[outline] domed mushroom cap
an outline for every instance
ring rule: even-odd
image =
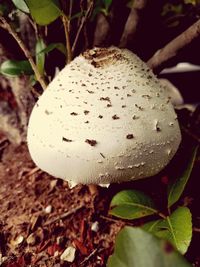
[[[33,160],[41,169],[56,177],[84,184],[91,183],[100,184],[132,180],[155,175],[167,165],[177,150],[181,140],[181,136],[177,118],[171,103],[166,95],[162,86],[157,79],[144,63],[138,57],[128,50],[112,47],[108,48],[94,48],[77,57],[59,73],[39,99],[32,111],[28,128],[28,147]]]

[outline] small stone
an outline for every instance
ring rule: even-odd
[[[45,213],[50,214],[52,211],[52,207],[53,206],[49,205],[44,209]]]
[[[66,242],[66,238],[63,236],[58,236],[56,239],[56,243],[61,246]]]
[[[24,237],[21,235],[19,235],[16,239],[11,241],[12,245],[16,246],[20,245],[24,240]]]
[[[51,190],[55,188],[57,184],[57,180],[52,180],[50,183],[50,188]]]
[[[8,258],[9,257],[4,256],[4,258],[1,252],[0,255],[0,267],[2,263],[3,264]]]
[[[34,246],[36,242],[36,237],[34,233],[33,233],[29,235],[26,241],[28,245]]]
[[[70,189],[74,188],[77,184],[77,183],[72,181],[68,181],[68,186]]]
[[[75,258],[75,254],[76,250],[73,246],[68,246],[70,247],[66,248],[60,257],[61,260],[69,262],[73,262]]]
[[[92,222],[91,231],[96,232],[100,231],[99,230],[99,222],[97,221],[96,220],[93,224]]]

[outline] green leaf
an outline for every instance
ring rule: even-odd
[[[8,9],[6,5],[4,4],[0,4],[0,15],[3,16],[8,12]]]
[[[168,207],[172,206],[174,203],[178,201],[183,192],[191,174],[194,164],[197,153],[198,147],[194,147],[196,148],[193,148],[190,159],[182,175],[173,183],[169,186],[168,191]]]
[[[107,267],[165,267],[193,267],[176,251],[167,251],[167,246],[166,241],[159,239],[151,234],[139,228],[127,227],[121,230],[117,236],[114,253],[108,260]]]
[[[135,190],[125,190],[120,192],[114,196],[111,202],[111,209],[110,214],[124,219],[134,219],[144,217],[158,212],[155,208],[155,206],[151,198],[147,196],[143,193]]]
[[[59,1],[57,0],[40,0],[42,1],[34,0],[25,0],[27,5],[28,5],[30,11],[33,18],[36,22],[37,24],[42,25],[47,25],[49,24],[58,18],[62,13],[62,12],[60,8]]]
[[[66,56],[66,48],[64,44],[62,43],[52,43],[49,45],[44,49],[39,52],[41,53],[43,53],[47,54],[53,50],[56,49],[58,50]]]
[[[44,51],[45,47],[45,43],[44,42],[41,38],[37,40],[36,47],[36,64],[39,71],[42,76],[44,73],[45,57],[45,53],[41,51]]]
[[[25,61],[20,61],[10,60],[6,60],[8,61],[4,61],[1,66],[0,69],[1,74],[8,76],[14,77],[13,76],[25,75],[29,75],[33,74],[33,71],[30,64],[27,60]]]
[[[29,13],[29,9],[25,1],[23,0],[12,0],[13,4],[20,10],[26,13]]]
[[[159,220],[155,221],[145,224],[142,228],[147,231],[152,233],[161,238],[168,240],[180,253],[185,254],[190,244],[192,236],[192,221],[191,217],[192,217],[189,209],[185,207],[180,207],[164,220]]]
[[[159,228],[159,224],[164,220],[154,220],[156,221],[152,221],[147,223],[142,226],[142,229],[146,231],[151,233],[159,235],[158,234],[158,233],[161,229]]]
[[[108,11],[112,3],[112,0],[103,0],[104,6],[105,4],[105,9]]]
[[[70,21],[75,20],[73,19],[79,18],[84,15],[85,12],[81,11],[82,12],[79,12],[75,14],[72,16],[71,15]]]

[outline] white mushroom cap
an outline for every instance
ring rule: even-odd
[[[176,152],[181,140],[181,136],[176,114],[171,103],[165,93],[163,87],[158,80],[148,68],[138,57],[128,50],[111,47],[109,48],[94,48],[77,57],[57,75],[37,102],[31,114],[28,129],[28,147],[33,160],[41,169],[56,177],[75,182],[85,184],[89,183],[102,184],[132,180],[155,175],[167,165]]]

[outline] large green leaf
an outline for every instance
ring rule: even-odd
[[[168,207],[172,206],[175,202],[177,202],[183,192],[191,174],[194,164],[198,148],[199,147],[195,147],[192,151],[192,153],[189,161],[183,173],[174,183],[170,184],[168,191]]]
[[[12,0],[12,1],[17,8],[22,11],[26,13],[29,13],[29,9],[25,1],[23,0]]]
[[[160,228],[159,229],[159,224],[164,220],[154,220],[156,221],[151,221],[147,223],[142,226],[142,230],[143,228],[144,230],[154,234],[157,234],[159,236],[158,232],[163,230]]]
[[[8,61],[4,61],[1,66],[0,69],[1,74],[8,76],[14,76],[25,75],[29,75],[33,74],[33,71],[30,64],[27,60],[25,61],[20,61],[10,60],[6,60]]]
[[[45,58],[45,54],[46,53],[42,52],[45,48],[46,47],[44,42],[41,38],[37,40],[36,47],[36,64],[39,71],[42,76],[44,73]]]
[[[58,18],[62,13],[61,9],[60,8],[59,1],[57,0],[25,0],[27,5],[28,5],[29,9],[34,20],[40,25],[47,25],[49,24]]]
[[[178,252],[174,251],[168,251],[166,248],[166,241],[159,239],[151,234],[139,228],[125,227],[117,236],[115,246],[114,254],[108,259],[107,267],[169,267],[192,267]]]
[[[164,220],[159,220],[148,223],[143,226],[143,229],[152,233],[159,237],[163,238],[169,241],[180,253],[184,254],[187,250],[190,244],[192,236],[192,221],[191,214],[189,209],[185,207],[180,207]]]
[[[110,214],[124,219],[134,219],[139,218],[153,214],[157,213],[157,211],[153,202],[151,198],[147,196],[143,193],[135,190],[124,190],[115,195],[112,200],[110,205],[111,207]]]

